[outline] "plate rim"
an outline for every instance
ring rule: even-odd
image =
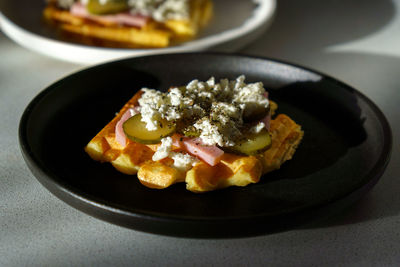
[[[53,173],[40,163],[30,150],[26,128],[32,109],[40,102],[43,97],[52,92],[57,85],[81,72],[111,64],[119,64],[125,61],[135,60],[140,58],[133,57],[105,63],[79,70],[51,84],[37,94],[29,103],[22,114],[19,125],[18,134],[20,147],[23,157],[29,168],[37,180],[56,196],[73,207],[95,217],[117,224],[117,223],[91,214],[76,205],[72,204],[59,194],[64,194],[73,199],[77,199],[87,207],[95,206],[105,212],[133,218],[136,220],[144,220],[155,221],[163,223],[181,223],[185,222],[210,223],[218,223],[230,221],[238,222],[258,219],[273,218],[277,216],[273,215],[268,215],[264,214],[226,217],[199,218],[187,216],[159,214],[154,212],[146,213],[141,210],[129,211],[123,209],[104,201],[101,203],[95,198],[90,198],[85,194],[76,193],[71,186],[67,186],[52,178]],[[249,55],[241,53],[201,52],[194,53],[182,53],[159,55],[151,55],[140,57],[142,58],[172,56],[201,55],[221,56],[230,58],[235,57],[260,60],[273,62],[301,69],[327,79],[338,84],[344,89],[356,93],[358,97],[361,97],[377,117],[381,127],[384,141],[381,153],[376,163],[365,177],[367,182],[362,183],[354,190],[343,195],[337,196],[330,201],[298,209],[294,213],[290,211],[281,215],[288,216],[322,208],[330,205],[349,197],[359,190],[367,186],[371,188],[382,176],[390,160],[391,156],[393,139],[391,127],[385,115],[376,104],[363,93],[341,81],[323,73],[301,65],[274,58]],[[37,172],[43,173],[46,178],[36,176]],[[126,227],[135,229],[136,228],[128,226]],[[159,233],[164,234],[168,235],[168,233]]]

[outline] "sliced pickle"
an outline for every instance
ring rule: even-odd
[[[89,0],[86,7],[88,12],[92,14],[101,15],[118,13],[129,9],[128,1],[126,0],[108,0],[104,2],[105,1],[97,0]]]
[[[232,152],[241,154],[250,155],[254,155],[262,152],[268,149],[271,145],[271,137],[267,130],[264,128],[258,133],[250,133],[246,135],[246,138],[241,141],[237,142],[235,146],[229,148]]]
[[[174,123],[168,121],[163,119],[159,121],[159,129],[152,131],[147,130],[146,123],[141,121],[141,114],[136,114],[127,120],[123,125],[123,129],[126,136],[131,140],[139,143],[146,144],[155,144],[161,142],[162,138],[172,135],[175,131],[176,128]]]

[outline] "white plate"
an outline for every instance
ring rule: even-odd
[[[265,31],[272,21],[276,6],[276,0],[214,0],[215,14],[211,25],[203,31],[197,39],[177,46],[159,49],[137,49],[105,48],[78,44],[59,39],[55,31],[42,20],[42,11],[45,6],[45,0],[24,0],[14,1],[0,0],[0,24],[2,31],[17,43],[27,48],[46,55],[70,62],[85,64],[93,64],[128,57],[166,53],[201,51],[211,49],[221,51],[231,52],[241,48],[254,40]]]

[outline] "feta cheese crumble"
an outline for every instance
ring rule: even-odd
[[[173,142],[171,137],[166,137],[161,140],[161,144],[158,148],[156,152],[153,154],[152,159],[154,161],[158,161],[167,157],[168,157],[172,149],[172,144]]]
[[[189,15],[189,4],[188,0],[129,0],[128,4],[131,9],[130,12],[134,14],[139,14],[152,17],[154,20],[158,21],[163,22],[167,20],[181,20],[188,19]]]
[[[205,117],[201,120],[197,121],[194,125],[195,128],[200,131],[200,137],[205,145],[212,145],[217,144],[221,146],[225,145],[223,136],[220,132],[219,128],[216,124],[212,124],[209,119],[209,118]]]
[[[266,128],[266,126],[264,122],[261,122],[257,123],[257,124],[250,128],[250,132],[253,133],[255,133],[256,134],[261,132],[262,130],[262,129]]]
[[[142,121],[146,123],[146,127],[150,132],[158,129],[158,122],[161,118],[176,123],[181,132],[200,137],[206,145],[217,145],[223,147],[235,146],[235,140],[237,140],[243,135],[242,131],[247,129],[243,129],[244,124],[244,120],[252,120],[251,115],[265,112],[269,107],[269,101],[265,94],[265,90],[261,82],[245,84],[245,75],[241,75],[235,80],[222,79],[218,82],[212,77],[208,80],[204,82],[197,80],[190,81],[186,86],[171,88],[166,94],[153,89],[143,88],[143,93],[139,101],[141,108]],[[251,131],[259,132],[265,125],[259,124]]]
[[[154,161],[158,161],[168,157],[174,160],[173,167],[174,167],[179,170],[185,171],[189,169],[196,164],[199,160],[191,155],[178,152],[173,152],[172,150],[172,146],[173,142],[171,137],[166,137],[161,140],[161,144],[153,155],[152,160]]]
[[[175,161],[174,162],[173,166],[177,169],[182,171],[186,171],[192,167],[192,166],[196,165],[199,161],[196,157],[190,156],[192,155],[176,152],[171,152],[169,157],[173,159]]]

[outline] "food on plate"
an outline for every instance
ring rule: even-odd
[[[204,82],[195,79],[185,86],[171,87],[166,93],[144,87],[129,100],[111,122],[106,125],[85,147],[86,152],[96,161],[109,162],[118,170],[126,174],[136,174],[140,182],[147,187],[162,189],[179,182],[185,182],[187,189],[193,192],[204,192],[232,186],[245,186],[251,183],[257,183],[263,174],[280,168],[284,162],[291,159],[303,136],[302,128],[286,115],[280,114],[273,118],[278,105],[270,99],[261,82],[246,83],[243,74],[234,80],[222,79],[218,82],[213,77]]]
[[[209,23],[213,13],[213,6],[211,0],[48,0],[47,5],[43,13],[46,20],[53,23],[64,32],[70,33],[76,36],[94,39],[93,43],[99,43],[104,46],[109,46],[114,45],[122,47],[149,48],[158,48],[165,47],[193,39],[198,35],[199,31]]]

